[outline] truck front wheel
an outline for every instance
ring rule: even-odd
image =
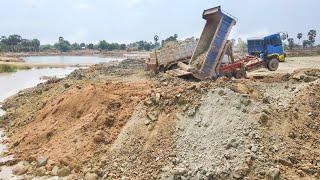
[[[278,59],[274,58],[272,59],[270,59],[267,65],[267,68],[271,71],[276,71],[277,70],[279,66],[279,62]]]

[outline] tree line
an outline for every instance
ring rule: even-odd
[[[7,37],[5,36],[1,36],[0,41],[0,51],[11,52],[20,52],[22,51],[27,52],[31,51],[35,52],[40,50],[40,41],[37,39],[25,39],[23,38],[19,35],[11,35]]]
[[[143,40],[127,44],[122,43],[111,43],[104,40],[99,41],[97,44],[89,43],[71,43],[67,40],[62,37],[59,37],[58,41],[52,45],[50,44],[41,45],[39,39],[33,39],[31,40],[22,38],[20,35],[11,35],[7,37],[3,35],[0,40],[0,52],[29,52],[44,51],[57,50],[61,52],[67,52],[73,50],[84,50],[82,49],[98,50],[111,51],[116,50],[139,51],[149,51],[153,49],[159,48],[168,42],[173,41],[177,41],[179,35],[175,34],[161,41],[161,45],[159,42],[159,37],[155,35],[154,42],[149,42]]]
[[[301,44],[303,48],[314,47],[315,45],[317,35],[317,31],[315,29],[311,29],[306,35],[306,39],[302,41],[302,44],[301,41],[303,39],[304,35],[303,33],[298,33],[296,36],[296,37],[298,40],[299,41],[298,44],[296,44],[294,38],[290,37],[289,39],[288,37],[288,47],[289,49],[293,49],[296,46],[300,46]]]

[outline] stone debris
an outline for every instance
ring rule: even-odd
[[[5,101],[2,106],[7,112],[0,124],[6,128],[10,146],[9,153],[14,155],[18,160],[29,160],[20,162],[13,167],[14,174],[24,176],[31,179],[38,175],[47,180],[54,176],[64,179],[83,179],[87,180],[106,179],[249,179],[253,177],[257,179],[320,179],[319,141],[320,71],[309,69],[283,75],[263,76],[257,79],[236,79],[220,78],[216,81],[208,81],[198,82],[191,79],[180,79],[161,74],[156,76],[143,71],[143,62],[126,60],[115,66],[96,65],[87,69],[77,70],[64,79],[52,80],[21,92]]]

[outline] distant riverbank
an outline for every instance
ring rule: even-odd
[[[74,67],[87,66],[90,64],[95,64],[101,61],[93,61],[87,64],[79,62],[75,62],[67,64],[67,63],[54,62],[45,60],[40,62],[39,61],[35,62],[25,62],[25,60],[31,57],[39,57],[41,60],[41,56],[46,57],[54,57],[61,56],[59,57],[70,56],[79,56],[84,57],[86,56],[96,58],[98,57],[101,58],[128,59],[132,59],[134,60],[141,59],[145,59],[149,58],[149,52],[141,51],[128,52],[126,51],[109,51],[87,50],[80,50],[76,51],[71,51],[62,53],[57,51],[52,51],[30,52],[24,52],[14,53],[10,52],[4,53],[0,53],[0,73],[6,73],[15,72],[19,70],[25,70],[34,68],[38,69],[45,68],[55,68]]]
[[[63,52],[55,51],[51,51],[31,52],[27,52],[11,53],[13,52],[7,53],[0,53],[0,62],[23,62],[23,57],[38,56],[89,56],[110,57],[122,57],[130,59],[147,59],[149,56],[149,52],[143,51],[134,51],[130,52],[126,51],[108,51],[88,50],[78,50],[76,51]]]

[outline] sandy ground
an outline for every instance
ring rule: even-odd
[[[281,65],[279,72],[258,71],[256,75],[252,74],[249,79],[231,80],[223,77],[215,81],[198,82],[188,79],[173,78],[165,74],[154,75],[144,71],[143,61],[126,60],[115,66],[98,65],[82,70],[77,70],[64,79],[53,79],[36,87],[23,91],[4,102],[3,107],[8,113],[2,117],[1,127],[5,128],[8,136],[9,154],[14,155],[16,160],[7,162],[7,165],[14,165],[12,170],[22,178],[39,178],[45,179],[56,177],[74,179],[320,179],[319,126],[320,78],[319,57],[307,61],[303,59],[290,59]]]
[[[58,64],[42,63],[32,63],[16,62],[1,62],[0,60],[0,65],[5,64],[18,66],[31,68],[35,68],[39,69],[44,68],[57,68],[74,67],[80,67],[80,65],[76,65],[62,64]],[[90,65],[81,65],[81,67],[87,67]]]
[[[310,57],[288,57],[285,62],[280,63],[279,69],[275,72],[271,72],[265,69],[263,69],[249,73],[249,77],[251,74],[252,76],[257,75],[267,75],[277,73],[285,74],[286,73],[292,73],[296,70],[306,68],[320,68],[320,56],[312,56]]]

